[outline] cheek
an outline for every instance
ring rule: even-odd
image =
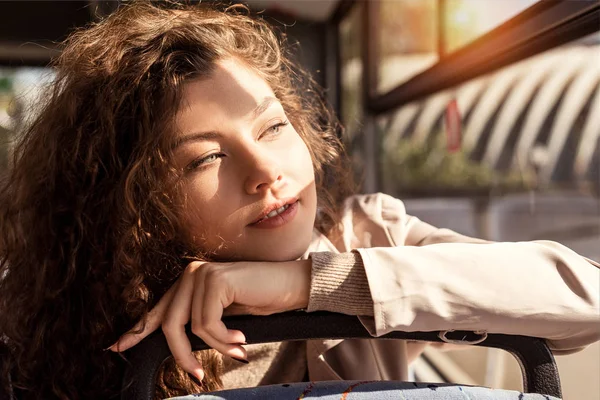
[[[312,157],[310,152],[306,144],[302,138],[298,134],[297,141],[294,146],[294,166],[299,176],[298,177],[299,180],[304,183],[309,183],[314,181],[314,166]]]
[[[211,199],[217,197],[219,184],[211,179],[192,179],[187,182],[185,190],[185,199],[186,203],[185,210],[187,215],[193,218],[196,216],[205,219],[203,215],[210,215],[211,203]]]
[[[201,179],[194,180],[193,178],[188,181],[184,189],[185,202],[184,211],[184,219],[188,236],[195,238],[205,236],[211,232],[218,224],[221,219],[220,211],[224,208],[219,206],[219,186],[217,181],[208,177]]]
[[[312,211],[316,213],[316,189],[314,165],[310,152],[304,141],[301,138],[297,146],[296,180],[301,186],[305,196],[306,203]]]
[[[189,204],[203,204],[213,197],[214,197],[218,189],[218,183],[216,180],[203,178],[205,179],[192,179],[187,183],[186,188],[186,193]]]

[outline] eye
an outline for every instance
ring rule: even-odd
[[[281,129],[289,124],[289,121],[285,121],[283,122],[279,122],[274,124],[269,127],[262,133],[261,137],[265,136],[276,136],[280,134]]]
[[[202,157],[194,160],[185,168],[188,170],[192,170],[196,169],[200,167],[203,167],[214,162],[219,159],[225,156],[223,153],[214,153],[207,156]]]

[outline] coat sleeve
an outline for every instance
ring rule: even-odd
[[[508,243],[494,243],[467,237],[446,229],[439,229],[406,214],[402,201],[381,194],[374,205],[364,206],[363,210],[385,230],[392,247],[357,248],[353,251],[361,257],[319,253],[313,254],[313,281],[309,310],[324,309],[361,315],[361,321],[375,337],[396,330],[411,331],[466,330],[544,337],[555,354],[564,354],[579,350],[600,339],[600,265],[555,242],[543,241]],[[332,265],[337,263],[346,266],[334,268],[338,271],[344,270],[343,277],[331,278]]]
[[[549,241],[506,243],[493,243],[467,237],[445,229],[438,229],[407,215],[401,201],[386,196],[382,200],[385,220],[391,220],[395,223],[388,225],[391,237],[404,239],[404,243],[396,243],[397,247],[385,247],[356,249],[362,259],[373,302],[373,318],[362,318],[364,324],[377,336],[396,330],[412,331],[467,330],[544,337],[555,354],[564,354],[579,350],[600,339],[600,265],[577,254],[563,245]]]

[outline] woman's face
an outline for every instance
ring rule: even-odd
[[[248,260],[280,261],[298,259],[306,250],[310,242],[316,214],[316,192],[312,162],[307,146],[291,124],[269,85],[249,68],[234,60],[225,60],[218,63],[210,77],[190,82],[185,86],[182,106],[177,115],[177,132],[175,142],[175,162],[183,172],[183,193],[186,198],[184,212],[188,238],[197,246],[217,260]]]

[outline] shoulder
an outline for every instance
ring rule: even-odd
[[[422,222],[414,217],[407,215],[404,203],[400,200],[389,195],[380,193],[364,194],[351,196],[345,200],[342,216],[342,225],[346,244],[353,242],[353,248],[360,247],[375,247],[396,246],[412,244],[416,232],[420,237],[436,228]],[[350,234],[355,238],[350,240]]]
[[[362,194],[351,196],[345,200],[344,212],[358,212],[363,213],[366,217],[377,218],[389,217],[396,218],[406,214],[404,203],[400,200],[384,193],[375,193],[371,194]]]

